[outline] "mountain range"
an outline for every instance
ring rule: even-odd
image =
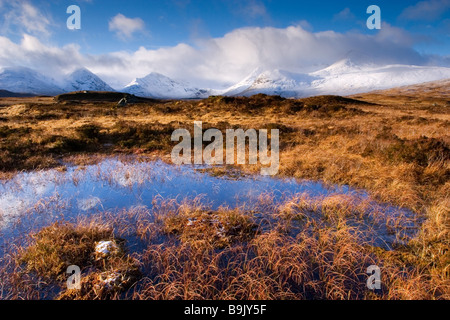
[[[110,86],[93,73],[83,67],[66,76],[63,82],[59,84],[53,79],[47,77],[31,69],[23,67],[9,67],[1,70],[0,73],[0,90],[4,90],[12,92],[16,94],[49,95],[57,95],[66,92],[89,90],[90,91],[114,91]]]
[[[4,68],[0,73],[0,89],[16,93],[23,94],[46,95],[55,95],[60,93],[61,89],[55,83],[53,79],[48,78],[37,72],[31,69],[23,67],[13,67],[9,68]]]
[[[119,91],[149,98],[175,99],[194,98],[205,98],[211,95],[240,96],[249,96],[260,93],[271,95],[278,95],[288,98],[295,98],[326,94],[348,95],[392,88],[445,79],[450,79],[450,68],[429,66],[395,65],[378,66],[373,64],[356,63],[350,59],[344,59],[318,71],[306,73],[298,73],[280,69],[268,70],[257,68],[241,81],[225,89],[198,88],[185,81],[178,81],[161,74],[153,72],[142,78],[137,78]],[[96,75],[85,68],[78,69],[66,76],[63,81],[59,83],[31,69],[23,67],[11,67],[0,70],[0,89],[18,94],[49,95],[55,95],[66,92],[79,91],[116,91]]]

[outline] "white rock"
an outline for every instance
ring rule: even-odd
[[[95,250],[95,254],[96,254],[98,258],[102,258],[107,257],[118,252],[119,252],[120,249],[118,245],[113,241],[101,241],[96,244]]]

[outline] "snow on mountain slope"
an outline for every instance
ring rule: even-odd
[[[350,59],[344,59],[318,71],[307,73],[295,73],[279,69],[271,70],[256,69],[246,78],[225,90],[201,89],[180,81],[176,81],[158,73],[151,73],[145,77],[136,79],[121,91],[143,97],[174,99],[205,98],[211,95],[242,96],[249,96],[260,93],[271,95],[280,95],[287,98],[305,97],[323,94],[348,95],[405,86],[446,79],[450,79],[450,68],[425,66],[397,65],[378,66],[374,64],[358,63]],[[66,92],[86,90],[91,91],[115,91],[111,87],[87,69],[79,69],[64,78],[61,88],[52,80],[28,68],[20,67],[0,69],[0,90],[5,90],[13,92],[40,95],[54,95]]]
[[[450,68],[437,67],[399,65],[389,65],[381,67],[367,66],[354,68],[347,68],[345,71],[335,66],[310,74],[313,76],[321,78],[312,82],[311,87],[315,94],[338,94],[340,95],[361,93],[376,90],[381,90],[396,87],[416,84],[426,82],[440,80],[450,78]]]
[[[341,74],[345,74],[349,73],[360,72],[362,71],[362,65],[355,64],[352,60],[348,59],[343,59],[325,68],[315,72],[312,72],[315,76],[324,77]],[[367,65],[365,65],[366,70],[371,68]]]
[[[274,70],[272,71],[266,71],[260,74],[247,89],[246,89],[239,95],[249,96],[260,93],[272,95],[280,95],[286,97],[296,97],[304,94],[304,91],[309,89],[311,82],[317,79],[307,74],[297,74],[281,70]]]
[[[57,86],[52,79],[46,77],[31,69],[23,67],[9,67],[0,71],[0,89],[20,93],[40,95],[54,95],[62,93],[62,89]]]
[[[82,68],[75,71],[68,76],[65,82],[63,87],[64,91],[68,92],[77,91],[85,91],[83,90],[92,91],[115,91],[106,83],[93,73],[85,68]]]
[[[186,83],[178,82],[158,73],[153,72],[143,78],[136,79],[124,88],[122,91],[128,93],[136,95],[136,96],[152,98],[174,98],[178,99],[187,98],[207,98],[210,94],[211,90],[207,89],[200,89],[191,87]]]
[[[258,74],[259,70],[255,71],[242,81],[225,91],[224,95],[248,96],[259,93],[271,95],[280,95],[284,97],[304,97],[325,94],[347,95],[408,85],[450,78],[450,68],[419,66],[399,65],[377,66],[373,64],[355,64],[348,58],[321,70],[307,74],[293,73],[281,70],[265,71]]]
[[[221,94],[229,96],[237,95],[250,88],[255,81],[261,74],[264,71],[260,68],[256,68],[253,72],[249,74],[246,78],[234,85],[224,90]]]

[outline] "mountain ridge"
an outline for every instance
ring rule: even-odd
[[[260,93],[271,95],[279,95],[286,98],[299,98],[318,95],[350,95],[405,86],[446,79],[450,79],[450,68],[433,66],[395,65],[358,64],[348,58],[340,60],[329,66],[317,71],[306,73],[298,73],[280,69],[270,69],[256,68],[244,79],[225,89],[199,88],[190,84],[186,81],[175,80],[156,72],[151,72],[147,76],[135,79],[120,90],[115,90],[99,77],[92,72],[85,68],[80,68],[65,76],[64,81],[59,85],[52,79],[44,76],[36,71],[23,67],[4,68],[0,70],[0,90],[6,90],[18,94],[55,95],[75,91],[117,91],[131,94],[145,98],[164,99],[199,99],[206,98],[212,95],[235,96],[249,96]]]
[[[61,89],[56,85],[52,79],[46,77],[34,70],[24,67],[7,67],[0,70],[0,89],[16,93],[23,94],[46,95],[57,95]]]

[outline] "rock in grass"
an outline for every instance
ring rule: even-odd
[[[94,253],[96,260],[99,260],[120,254],[121,250],[121,249],[118,244],[114,241],[98,241],[100,242],[96,242],[95,251]]]

